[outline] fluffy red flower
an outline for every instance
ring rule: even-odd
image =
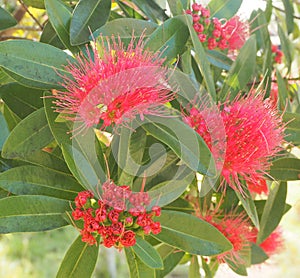
[[[221,172],[224,179],[233,189],[243,193],[243,185],[240,180],[244,180],[248,183],[255,184],[262,179],[271,164],[270,158],[276,155],[281,148],[284,136],[284,127],[276,109],[269,99],[264,100],[262,94],[255,95],[255,92],[250,92],[248,96],[242,97],[238,97],[230,103],[229,102],[219,106],[221,113],[219,117],[221,117],[225,131],[225,138],[221,138],[222,134],[217,133],[220,129],[219,125],[213,129],[208,129],[208,125],[211,121],[208,115],[219,115],[208,108],[206,110],[205,106],[201,106],[200,109],[194,108],[190,109],[190,114],[184,116],[185,121],[201,135],[211,150],[216,162],[217,167]],[[264,186],[261,190],[267,190]],[[214,141],[210,138],[214,136]]]
[[[67,91],[57,91],[54,96],[56,99],[57,112],[62,112],[68,120],[83,122],[82,128],[96,125],[100,123],[102,128],[113,125],[125,124],[139,114],[143,120],[143,115],[157,113],[159,107],[172,99],[174,94],[170,92],[170,89],[167,83],[167,69],[162,66],[164,59],[161,58],[159,53],[154,53],[144,50],[143,39],[143,35],[138,42],[133,39],[126,48],[120,38],[116,39],[112,36],[111,40],[103,41],[100,45],[99,50],[95,47],[92,52],[87,49],[87,56],[81,53],[77,58],[77,63],[68,66],[66,70],[72,75],[71,79],[63,75],[64,82],[63,85]]]

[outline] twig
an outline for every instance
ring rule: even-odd
[[[28,8],[23,1],[24,0],[18,0],[19,2],[26,11],[35,22],[40,28],[40,30],[43,30],[43,27],[33,14],[30,12]]]
[[[2,41],[12,39],[19,39],[28,40],[28,38],[15,36],[7,36],[3,35],[5,36],[0,36],[0,41]]]
[[[285,10],[282,9],[273,5],[272,6],[273,8],[281,12],[285,13]],[[300,19],[300,16],[293,15],[292,14],[293,18],[298,19]]]

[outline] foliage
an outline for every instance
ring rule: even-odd
[[[65,1],[57,0],[24,0],[13,4],[4,2],[0,9],[0,233],[31,232],[42,232],[72,225],[80,232],[67,251],[58,271],[57,277],[91,277],[96,266],[100,245],[117,248],[125,253],[131,277],[164,277],[180,263],[190,262],[189,277],[200,277],[200,271],[212,278],[219,264],[227,263],[232,270],[241,275],[247,275],[247,266],[264,262],[268,257],[262,245],[276,231],[281,219],[290,207],[286,202],[287,182],[300,179],[300,160],[291,154],[291,149],[300,145],[300,93],[299,76],[295,76],[299,62],[295,58],[299,52],[298,5],[289,0],[282,0],[282,7],[272,5],[272,1],[267,1],[265,9],[254,10],[248,20],[235,16],[244,1],[229,0],[225,1],[211,0],[206,8],[186,0],[155,1],[137,0],[128,1],[94,0]],[[276,38],[269,35],[274,28],[274,16],[278,22]]]

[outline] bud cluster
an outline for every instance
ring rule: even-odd
[[[281,64],[282,62],[283,53],[280,49],[279,46],[273,45],[272,45],[271,49],[273,56],[272,54],[275,63]]]
[[[135,245],[136,241],[136,235],[143,236],[151,233],[156,234],[160,233],[161,229],[160,223],[152,221],[154,216],[160,216],[161,210],[160,206],[153,206],[150,212],[145,209],[150,203],[150,199],[148,193],[144,192],[132,192],[128,186],[117,186],[112,181],[108,181],[103,184],[102,188],[103,192],[101,200],[96,200],[93,193],[90,191],[79,192],[75,200],[76,209],[71,213],[74,220],[83,220],[83,227],[80,231],[82,237],[82,241],[92,245],[97,244],[97,237],[100,236],[100,243],[109,248],[113,246],[118,249]]]

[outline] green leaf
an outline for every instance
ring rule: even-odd
[[[284,181],[299,180],[300,180],[300,159],[294,158],[281,158],[272,162],[272,165],[269,173],[272,178],[272,179]]]
[[[157,250],[163,260],[163,263],[164,267],[162,270],[158,270],[158,268],[155,272],[156,278],[162,278],[164,277],[173,270],[180,261],[184,255],[185,253],[165,244],[160,244],[160,246],[158,246]]]
[[[40,38],[40,42],[45,43],[51,45],[60,49],[64,49],[66,48],[60,39],[49,21],[48,21],[44,27]]]
[[[44,147],[53,141],[53,137],[49,128],[45,114],[44,108],[40,108],[40,109],[34,112],[20,122],[13,130],[10,134],[5,143],[3,147],[2,154],[3,157],[12,159],[15,158],[25,158]]]
[[[134,33],[134,36],[139,36],[143,31],[146,38],[147,37],[156,29],[158,25],[150,21],[141,20],[130,18],[119,18],[121,19],[116,19],[112,21],[107,22],[105,25],[95,31],[93,34],[94,37],[97,37],[101,35],[110,37],[113,35],[119,35],[122,40],[127,39],[130,41]]]
[[[187,24],[194,48],[195,53],[194,57],[200,70],[206,84],[207,91],[214,100],[216,99],[216,92],[214,83],[212,75],[210,68],[210,64],[208,60],[204,49],[195,31],[191,22],[191,17],[186,15],[185,16],[186,20],[186,24]]]
[[[192,256],[189,267],[189,272],[188,277],[191,278],[201,278],[200,272],[200,268],[199,264],[198,257],[194,255],[195,256]]]
[[[91,277],[95,267],[97,261],[99,249],[99,244],[91,246],[81,240],[81,236],[78,236],[76,240],[72,244],[68,250],[61,264],[57,274],[56,278],[76,278]]]
[[[17,20],[7,11],[4,9],[0,7],[0,30],[2,30],[15,26],[17,24]]]
[[[132,247],[128,247],[130,248],[124,248],[128,265],[129,267],[130,277],[133,278],[151,278],[155,277],[155,269],[149,267],[144,264],[134,252]]]
[[[260,264],[267,260],[269,258],[268,256],[261,247],[256,244],[252,243],[251,246],[251,264]]]
[[[31,88],[25,87],[17,83],[10,83],[0,87],[0,95],[2,99],[10,109],[12,111],[19,117],[22,119],[43,106],[43,101],[41,98],[43,95],[43,91]]]
[[[208,5],[209,10],[210,9],[212,19],[214,17],[221,19],[229,19],[233,17],[236,14],[240,7],[243,1],[241,0],[225,0],[221,1],[217,0],[211,0]]]
[[[171,18],[166,21],[155,30],[149,37],[144,47],[149,49],[154,52],[158,51],[163,53],[161,57],[166,58],[166,61],[170,61],[176,58],[179,54],[183,53],[187,40],[189,36],[188,31],[186,24],[185,15],[181,15]]]
[[[285,20],[288,34],[292,33],[294,29],[294,16],[293,1],[289,0],[282,0],[283,4],[284,4],[285,16]]]
[[[71,19],[70,30],[70,40],[72,45],[78,45],[89,41],[89,37],[91,33],[105,24],[109,17],[111,8],[111,0],[90,0],[88,1],[84,0],[80,0],[73,11],[73,15]]]
[[[232,60],[226,55],[223,53],[219,51],[212,50],[208,50],[207,53],[207,57],[209,62],[213,65],[220,68],[228,71],[230,68],[232,64]]]
[[[271,45],[270,37],[268,27],[267,21],[264,12],[260,9],[258,10],[254,10],[251,14],[250,20],[251,24],[250,28],[251,30],[251,34],[255,34],[256,35],[257,49],[266,49],[266,46]]]
[[[187,213],[193,213],[194,211],[194,209],[191,204],[187,201],[181,198],[178,198],[178,199],[169,204],[165,206],[164,205],[164,210],[168,210],[179,211]]]
[[[145,20],[144,16],[139,12],[138,11],[127,4],[119,0],[116,1],[116,2],[124,14],[125,17],[128,18],[141,19]],[[114,13],[113,16],[114,19],[115,17],[116,13]],[[123,16],[119,15],[117,12],[117,16],[118,14],[120,18],[121,17]],[[111,17],[112,19],[112,15],[111,13]]]
[[[248,83],[251,79],[254,73],[256,65],[256,42],[255,35],[252,35],[246,42],[243,47],[242,47],[238,56],[232,65],[225,80],[220,94],[223,101],[226,99],[230,92],[230,99],[233,100],[241,90],[247,87]]]
[[[280,24],[277,25],[278,30],[278,34],[280,39],[281,44],[281,48],[285,58],[288,69],[289,71],[291,68],[292,60],[291,47],[289,38],[286,36]]]
[[[4,143],[9,135],[9,130],[5,119],[2,113],[0,111],[0,131],[1,129],[0,138],[0,150],[1,152]]]
[[[225,236],[214,227],[207,222],[196,217],[185,213],[173,211],[162,211],[161,216],[156,219],[161,223],[162,230],[161,233],[152,236],[160,241],[172,246],[176,247],[191,254],[208,256],[215,255],[231,250],[232,246]]]
[[[79,52],[81,50],[80,47],[76,46],[72,46],[70,42],[70,34],[69,32],[72,15],[68,8],[59,0],[45,0],[45,6],[47,13],[48,16],[52,26],[55,30],[62,43],[64,44],[66,48],[75,53]]]
[[[63,219],[62,214],[66,211],[70,210],[70,206],[69,201],[46,196],[32,196],[29,195],[25,196],[15,196],[4,198],[0,200],[0,233],[29,232],[45,231],[55,229],[69,224]]]
[[[8,170],[0,174],[0,187],[16,195],[44,195],[73,201],[75,198],[78,192],[83,191],[83,188],[71,177],[67,175],[55,172],[55,171],[46,169],[41,167],[28,165],[23,165],[25,166],[16,167]]]
[[[236,194],[242,205],[247,213],[247,214],[255,226],[256,227],[258,228],[259,226],[259,222],[258,215],[256,209],[255,204],[252,198],[251,199],[251,195],[247,188],[243,188],[244,192],[244,196],[237,191],[235,191]]]
[[[10,131],[14,129],[15,127],[21,120],[17,115],[10,110],[6,104],[4,104],[3,107],[3,115],[6,121],[7,125],[7,126]]]
[[[284,79],[280,73],[280,72],[277,68],[276,71],[276,78],[278,89],[279,103],[279,108],[282,109],[286,109],[287,101],[288,98],[289,100],[289,97],[286,80],[284,80]],[[288,131],[286,129],[285,131],[286,135]],[[287,138],[289,141],[289,137],[287,134]],[[298,128],[299,130],[299,125]]]
[[[208,175],[214,175],[215,171],[214,161],[210,152],[207,146],[204,141],[194,130],[184,123],[175,117],[163,118],[155,116],[146,116],[145,119],[148,122],[141,126],[151,135],[167,145],[175,152],[177,156],[181,158],[184,163],[190,168],[195,171]]]
[[[68,60],[72,62],[72,57],[71,57],[61,50],[49,45],[37,42],[26,40],[12,40],[0,42],[0,66],[6,74],[25,86],[43,89],[57,89],[61,88],[62,78],[58,75],[69,75],[63,68],[68,64]]]
[[[285,131],[286,137],[285,135],[285,140],[286,140],[293,143],[295,146],[300,145],[300,114],[295,113],[291,113],[285,112],[283,116],[283,119],[285,123],[287,123]]]
[[[164,268],[163,267],[163,263],[162,259],[159,254],[153,246],[149,243],[140,237],[136,237],[136,243],[132,248],[135,253],[144,264],[151,268],[160,269]]]
[[[285,210],[285,204],[287,192],[287,182],[276,183],[278,182],[273,182],[269,195],[264,208],[260,223],[260,228],[259,232],[257,236],[257,243],[260,244],[273,232],[280,222]]]
[[[173,16],[180,15],[184,12],[182,11],[185,10],[189,8],[189,1],[187,0],[167,0],[170,10],[173,15]]]

